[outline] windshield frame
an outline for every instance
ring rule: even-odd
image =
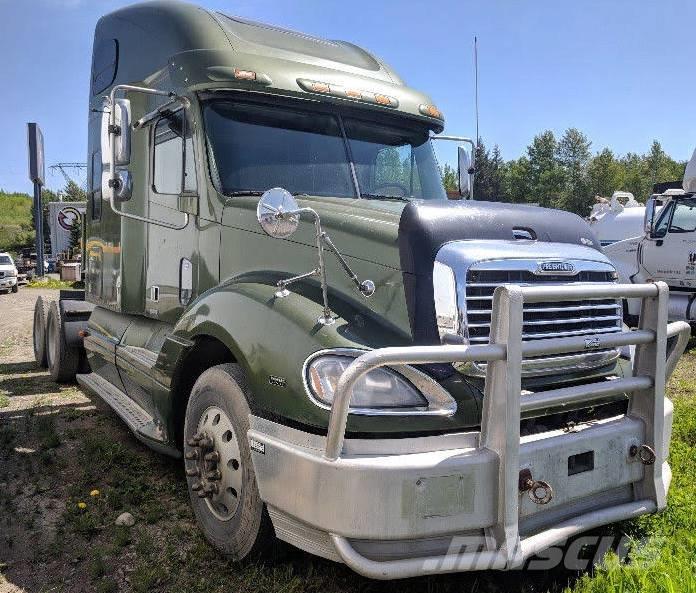
[[[209,132],[209,124],[206,120],[206,107],[211,103],[222,102],[247,103],[253,105],[262,105],[315,113],[331,116],[338,122],[355,195],[354,197],[336,196],[342,199],[366,199],[401,200],[409,202],[413,200],[440,201],[447,199],[439,168],[439,165],[432,141],[433,124],[427,120],[401,112],[389,113],[349,104],[344,105],[318,100],[314,98],[300,98],[262,93],[251,94],[231,89],[221,91],[200,93],[201,118],[204,137],[207,172],[211,183],[220,194],[229,199],[248,192],[244,191],[225,193],[214,170],[217,168],[214,151]],[[433,157],[434,171],[437,175],[442,189],[442,196],[430,197],[375,195],[363,190],[360,186],[350,146],[351,140],[346,134],[344,118],[375,122],[383,126],[389,126],[391,122],[394,127],[402,130],[417,127],[428,134],[426,142],[416,147],[411,145],[411,155],[416,148],[427,146]],[[250,188],[248,194],[253,195],[257,192]],[[303,192],[293,192],[297,194],[314,195]]]

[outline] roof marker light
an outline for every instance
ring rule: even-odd
[[[444,119],[442,112],[434,106],[432,105],[421,104],[419,107],[419,110],[421,114],[434,118],[442,120]]]
[[[256,72],[247,70],[243,70],[235,67],[234,72],[234,78],[242,80],[252,80],[250,81],[256,80]]]
[[[360,90],[352,88],[347,88],[341,85],[305,79],[297,79],[298,85],[305,91],[327,94],[337,97],[357,100],[372,104],[376,104],[387,107],[396,108],[399,106],[399,102],[396,98],[383,94],[365,90]]]

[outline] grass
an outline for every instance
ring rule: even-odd
[[[26,284],[25,288],[55,289],[69,289],[81,287],[81,282],[77,281],[66,281],[60,280],[50,277],[44,277],[42,278],[35,278]]]

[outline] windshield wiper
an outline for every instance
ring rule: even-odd
[[[361,198],[369,199],[388,200],[394,200],[399,201],[410,202],[412,198],[405,196],[394,196],[378,194],[367,193],[361,192]]]
[[[223,194],[229,197],[248,196],[260,196],[265,192],[258,190],[237,190],[239,191],[225,192]]]

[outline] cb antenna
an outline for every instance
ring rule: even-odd
[[[478,149],[479,141],[479,103],[478,80],[478,62],[477,39],[477,35],[474,38],[474,55],[475,77],[475,107],[476,129],[476,149]]]

